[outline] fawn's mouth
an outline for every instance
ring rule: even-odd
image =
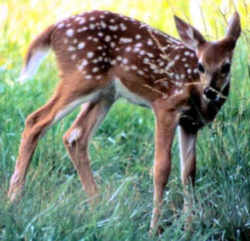
[[[228,96],[225,96],[222,92],[222,91],[214,89],[215,88],[210,87],[206,87],[204,90],[203,95],[203,99],[204,97],[205,101],[209,102],[213,102],[215,103],[220,102],[224,100],[225,101],[227,97]]]

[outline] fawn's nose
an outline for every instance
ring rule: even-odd
[[[205,97],[211,100],[215,100],[217,98],[217,94],[216,91],[209,87],[206,87],[204,91],[204,95],[207,96]]]

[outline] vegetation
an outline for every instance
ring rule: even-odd
[[[164,216],[160,219],[165,230],[162,235],[154,237],[148,235],[152,206],[152,194],[153,190],[151,170],[153,159],[153,150],[154,120],[151,111],[130,104],[124,100],[118,101],[94,137],[90,147],[93,171],[100,188],[100,203],[91,210],[76,173],[63,146],[61,137],[69,127],[77,114],[77,110],[51,129],[40,143],[34,155],[27,179],[25,193],[22,200],[16,205],[9,205],[6,195],[9,180],[13,171],[19,143],[26,116],[48,100],[58,79],[55,63],[52,55],[43,63],[33,81],[21,86],[15,83],[21,67],[23,55],[31,39],[46,26],[64,16],[89,9],[108,9],[138,18],[171,34],[176,35],[172,17],[174,13],[197,24],[206,21],[206,25],[198,26],[210,38],[221,37],[225,28],[225,20],[235,8],[233,1],[214,1],[208,6],[204,2],[200,9],[204,9],[200,17],[192,12],[193,1],[156,1],[150,0],[126,1],[104,0],[100,1],[60,0],[51,1],[21,0],[1,0],[0,5],[0,149],[0,240],[47,240],[115,241],[167,240],[203,240],[250,240],[250,92],[250,35],[249,30],[250,4],[243,0],[236,2],[242,18],[243,33],[236,49],[232,71],[232,85],[230,97],[214,122],[200,132],[197,148],[198,164],[194,209],[193,234],[184,233],[183,228],[185,218],[182,212],[183,197],[179,174],[178,146],[176,140],[173,147],[173,165],[170,179],[165,192]]]

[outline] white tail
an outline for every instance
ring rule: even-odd
[[[47,55],[51,46],[50,47],[51,41],[51,36],[53,32],[54,28],[54,25],[52,25],[43,32],[42,34],[38,35],[36,39],[32,42],[26,55],[25,62],[20,75],[17,81],[20,83],[24,83],[25,82],[29,79],[33,77],[36,73],[40,65],[44,59]]]
[[[88,144],[95,130],[100,124],[114,102],[120,97],[124,97],[133,102],[153,109],[156,117],[155,141],[154,184],[154,206],[150,229],[156,228],[160,213],[164,188],[167,182],[171,167],[171,148],[176,126],[180,125],[181,177],[184,186],[195,179],[195,145],[197,133],[206,123],[213,120],[229,94],[230,79],[229,74],[234,47],[240,34],[240,20],[237,12],[233,17],[229,25],[225,38],[216,42],[207,42],[198,30],[176,17],[176,25],[183,42],[172,37],[136,20],[106,11],[94,11],[68,18],[55,25],[51,26],[34,41],[29,48],[24,69],[21,76],[21,81],[34,73],[49,47],[54,51],[59,68],[61,80],[51,100],[37,111],[28,116],[21,141],[14,174],[11,179],[8,195],[11,200],[15,200],[20,193],[24,185],[26,173],[39,139],[49,127],[61,119],[79,105],[84,103],[82,110],[64,137],[64,142],[73,163],[80,177],[84,190],[92,197],[97,194],[97,187],[91,171],[88,153]],[[190,206],[184,201],[185,210]]]
[[[44,59],[47,55],[49,50],[48,48],[43,48],[39,49],[36,49],[27,63],[23,68],[21,72],[20,76],[17,81],[21,83],[23,83],[27,81],[29,79],[33,77],[36,73],[40,65]]]

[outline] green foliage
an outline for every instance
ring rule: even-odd
[[[90,149],[94,174],[100,188],[100,201],[92,210],[88,204],[86,196],[82,190],[80,182],[62,144],[62,135],[69,127],[77,114],[77,110],[58,124],[50,129],[37,148],[28,175],[24,197],[17,205],[9,205],[6,196],[9,180],[13,170],[21,134],[26,116],[45,103],[51,94],[58,78],[53,57],[43,63],[33,81],[21,86],[15,83],[21,66],[21,56],[31,37],[62,14],[93,8],[90,1],[35,1],[21,0],[17,1],[11,0],[0,3],[7,5],[12,12],[1,31],[0,46],[0,219],[0,240],[8,241],[19,240],[61,240],[103,241],[124,240],[179,240],[233,240],[250,240],[250,234],[250,124],[250,94],[249,31],[245,28],[236,50],[232,72],[232,85],[230,97],[214,123],[201,131],[197,145],[198,165],[196,192],[196,200],[193,208],[194,216],[192,225],[194,232],[190,234],[183,232],[185,217],[182,212],[183,196],[179,178],[178,149],[175,141],[173,149],[173,167],[165,195],[164,214],[161,221],[166,230],[161,236],[151,237],[148,234],[149,225],[152,208],[152,196],[153,188],[151,171],[154,147],[153,145],[154,119],[151,111],[131,105],[122,99],[115,105],[94,137]],[[146,1],[105,1],[95,3],[102,9],[106,8],[132,15],[168,32],[174,32],[172,17],[167,21],[172,12],[191,19],[186,0],[179,4],[175,1]],[[250,19],[241,1],[241,12],[246,12],[244,17]]]

